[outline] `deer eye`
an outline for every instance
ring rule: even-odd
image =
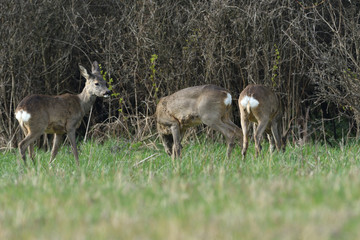
[[[100,85],[97,81],[95,84],[95,86],[99,86]]]

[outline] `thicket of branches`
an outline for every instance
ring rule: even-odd
[[[280,95],[284,108],[284,127],[293,117],[292,134],[295,140],[322,136],[335,138],[360,132],[359,78],[360,74],[360,3],[356,1],[341,0],[329,1],[292,0],[240,1],[221,0],[201,1],[184,0],[180,1],[170,0],[135,1],[131,0],[78,1],[72,0],[20,0],[16,1],[1,1],[0,6],[0,93],[0,147],[15,146],[21,136],[13,111],[21,99],[30,93],[56,94],[80,92],[84,84],[78,69],[78,62],[90,68],[90,63],[95,60],[101,63],[104,76],[110,83],[115,95],[109,100],[98,100],[91,115],[90,122],[93,136],[112,135],[127,137],[133,140],[140,140],[155,135],[153,116],[158,98],[190,86],[210,83],[229,88],[235,100],[243,88],[250,83],[262,83],[271,87]],[[239,114],[234,101],[234,120],[239,125]],[[88,118],[85,118],[80,131],[84,132]]]

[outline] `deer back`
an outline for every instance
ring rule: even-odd
[[[204,85],[202,86],[198,86],[186,88],[166,97],[161,98],[157,106],[156,114],[158,123],[166,125],[171,125],[172,122],[177,122],[184,127],[196,126],[202,122],[201,118],[206,114],[213,114],[221,117],[228,108],[225,106],[231,105],[231,96],[226,89],[213,85]],[[230,95],[230,102],[229,98]]]

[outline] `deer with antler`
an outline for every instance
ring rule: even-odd
[[[163,143],[165,150],[173,159],[181,156],[181,141],[185,132],[189,127],[196,126],[202,123],[220,132],[225,136],[227,143],[227,157],[229,158],[232,150],[235,144],[234,142],[237,137],[242,142],[242,134],[240,128],[233,123],[230,119],[230,114],[232,99],[231,95],[228,90],[214,85],[204,85],[200,86],[196,86],[183,89],[168,96],[161,98],[157,106],[156,110],[157,128]]]
[[[269,88],[262,85],[248,85],[241,93],[238,101],[241,117],[241,124],[243,135],[243,146],[242,153],[243,159],[245,158],[248,146],[248,135],[249,121],[258,124],[254,133],[256,157],[260,154],[261,148],[261,142],[263,133],[266,132],[270,143],[270,151],[274,151],[274,144],[278,150],[285,150],[286,141],[286,137],[290,128],[282,135],[281,133],[282,127],[282,114],[280,101],[277,95]]]
[[[96,60],[92,65],[92,70],[90,74],[83,66],[79,65],[81,75],[86,79],[85,87],[80,94],[66,94],[55,96],[37,94],[28,96],[20,102],[15,111],[15,115],[26,137],[19,143],[19,152],[26,166],[26,149],[29,148],[29,154],[34,163],[33,152],[33,144],[35,140],[45,133],[54,134],[53,146],[51,153],[50,163],[54,160],[59,148],[63,134],[67,134],[69,140],[76,160],[77,165],[79,165],[78,155],[75,136],[75,131],[79,126],[85,114],[89,112],[97,97],[109,97],[111,93],[107,87],[106,82],[103,78],[100,72],[100,68]]]

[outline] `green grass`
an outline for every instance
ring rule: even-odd
[[[17,163],[18,153],[2,153],[0,164],[0,239],[360,239],[360,162],[359,145],[355,143],[335,148],[331,148],[319,145],[308,145],[303,148],[288,146],[285,153],[269,154],[265,145],[261,157],[255,158],[252,142],[245,162],[241,160],[241,151],[239,147],[235,148],[231,159],[225,159],[226,146],[222,144],[204,140],[201,144],[184,144],[182,160],[172,161],[164,152],[162,146],[152,147],[113,140],[101,145],[91,142],[80,144],[80,167],[76,167],[73,155],[67,146],[62,147],[53,165],[48,167],[50,153],[39,150],[35,153],[38,165],[25,168]],[[139,162],[154,154],[151,158],[136,166]]]

